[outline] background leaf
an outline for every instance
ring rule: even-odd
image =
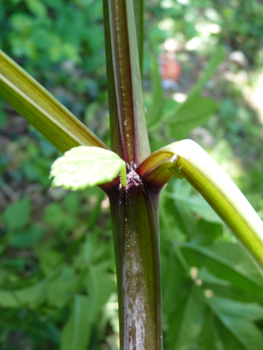
[[[91,323],[91,318],[89,315],[89,311],[92,306],[91,300],[87,297],[82,295],[75,295],[73,307],[70,317],[64,327],[62,334],[62,340],[60,350],[86,350],[88,345],[91,329],[92,324]]]
[[[30,247],[38,242],[43,236],[46,230],[42,227],[37,225],[32,225],[28,230],[16,232],[12,234],[8,241],[11,246],[21,249]]]
[[[42,281],[24,289],[9,291],[4,290],[0,290],[0,305],[3,307],[14,308],[31,307],[35,307],[39,305],[45,300],[46,294],[46,289],[47,279]]]
[[[169,111],[165,119],[170,125],[170,134],[178,139],[182,139],[187,136],[192,129],[196,127],[205,123],[209,116],[217,109],[217,105],[213,99],[201,97],[201,93],[204,86],[211,77],[220,63],[222,63],[224,58],[224,51],[222,47],[218,47],[215,51],[202,76],[195,85],[190,91],[185,102],[177,105],[174,110]]]
[[[174,114],[172,119],[167,122],[170,124],[170,132],[172,136],[178,139],[182,139],[188,135],[191,130],[200,125],[204,124],[211,115],[217,109],[217,105],[215,101],[209,98],[203,98],[199,96],[195,96],[197,97],[192,97],[188,102],[188,100],[179,107]]]
[[[181,301],[179,306],[174,313],[170,314],[169,328],[169,332],[171,347],[171,349],[176,350],[187,350],[197,338],[202,329],[203,317],[204,317],[203,310],[203,306],[202,298],[200,298],[199,292],[193,284],[188,290],[188,292]],[[170,300],[171,304],[174,301]]]
[[[24,227],[28,223],[30,219],[31,209],[31,202],[29,197],[25,197],[10,205],[4,212],[3,215],[3,221],[7,229],[11,230],[20,229]]]
[[[225,328],[229,331],[236,340],[240,347],[249,350],[260,350],[262,347],[263,338],[262,334],[251,321],[254,321],[263,318],[263,308],[257,305],[249,304],[244,304],[232,301],[225,300],[222,298],[217,298],[215,297],[207,300],[212,310],[216,316],[223,326]],[[224,339],[224,335],[222,338]]]
[[[229,281],[239,289],[254,295],[263,300],[263,280],[260,272],[253,261],[244,253],[243,249],[236,244],[228,242],[219,242],[206,246],[201,246],[184,243],[182,249],[184,255],[191,266],[195,266],[199,268],[205,266],[213,274],[217,277],[227,281]]]

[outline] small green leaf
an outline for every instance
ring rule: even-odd
[[[30,218],[31,212],[31,202],[29,197],[25,197],[13,203],[4,211],[3,216],[3,220],[4,224],[8,230],[12,231],[13,230],[20,229],[24,227],[28,224]]]
[[[200,96],[196,96],[196,97],[186,101],[182,104],[180,106],[173,115],[173,119],[169,120],[169,124],[172,126],[170,131],[173,137],[181,139],[188,135],[191,130],[200,125],[204,124],[211,115],[211,114],[215,112],[217,108],[216,102],[210,98],[201,98]]]
[[[39,242],[45,232],[44,228],[40,226],[36,225],[32,225],[28,230],[25,230],[13,233],[10,237],[9,242],[8,240],[9,245],[10,245],[19,249],[22,249],[30,247]]]
[[[46,8],[42,1],[36,0],[27,0],[26,2],[27,6],[30,11],[31,12],[35,15],[42,18],[46,16],[47,14]]]
[[[45,279],[29,287],[17,290],[0,290],[0,306],[7,308],[21,308],[26,306],[35,307],[40,304],[45,300],[46,296],[46,289],[47,279]]]
[[[112,180],[117,176],[120,171],[121,175],[121,180],[124,187],[126,186],[126,164],[118,155],[113,152],[97,147],[79,146],[72,149],[64,154],[64,156],[56,160],[51,167],[50,178],[54,178],[52,184],[53,187],[60,186],[73,190],[77,190],[110,182]]]
[[[70,232],[68,231],[75,229],[73,228],[77,226],[77,220],[75,216],[74,216],[66,210],[61,207],[58,203],[50,203],[45,209],[43,219],[46,223],[50,224],[53,228],[53,229],[58,230],[65,232]]]
[[[47,289],[47,301],[48,305],[54,307],[59,308],[63,308],[64,306],[72,296],[74,291],[76,287],[76,281],[77,277],[75,274],[73,269],[68,267],[66,267],[48,284]]]

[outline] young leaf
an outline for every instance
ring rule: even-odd
[[[60,158],[55,161],[51,167],[50,178],[54,178],[52,183],[52,187],[61,186],[68,189],[77,190],[110,182],[121,172],[121,180],[124,187],[126,186],[126,164],[118,155],[113,152],[97,147],[80,146],[73,148],[67,152]]]

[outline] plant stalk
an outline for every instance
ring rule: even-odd
[[[106,49],[109,91],[116,94],[115,99],[116,99],[115,106],[110,111],[111,125],[119,126],[119,134],[121,139],[123,158],[130,166],[137,166],[150,155],[150,149],[145,117],[142,90],[139,61],[133,2],[128,0],[107,0],[107,4],[104,3],[104,13],[106,40],[111,42],[111,47],[106,42]],[[112,137],[112,149],[120,149],[120,140],[114,140]],[[115,83],[115,87],[111,86]]]
[[[141,184],[133,183],[124,190],[115,189],[109,194],[113,227],[118,286],[119,306],[120,342],[120,350],[162,350],[161,302],[161,289],[160,266],[159,241],[159,232],[158,211],[159,193],[152,189],[146,188]]]
[[[89,130],[68,110],[46,90],[35,80],[2,51],[0,49],[0,95],[35,127],[39,131],[59,150],[64,153],[74,147],[81,145],[94,146],[108,149],[108,147],[96,136]]]

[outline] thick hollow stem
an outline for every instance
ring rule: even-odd
[[[114,235],[118,285],[120,329],[120,350],[162,350],[161,310],[161,290],[159,248],[158,217],[158,200],[159,194],[153,190],[145,188],[138,178],[130,178],[128,173],[128,184],[125,190],[116,189],[109,194],[111,205],[111,211]]]
[[[128,0],[107,0],[107,3],[104,2],[104,15],[105,23],[107,63],[108,78],[108,82],[110,89],[110,94],[114,99],[114,104],[112,103],[110,109],[111,127],[119,127],[119,131],[114,130],[114,133],[122,140],[112,138],[112,148],[118,150],[119,154],[130,165],[139,164],[150,155],[150,149],[145,117],[141,81],[139,61],[134,13],[133,2]],[[110,40],[111,46],[109,45]]]

